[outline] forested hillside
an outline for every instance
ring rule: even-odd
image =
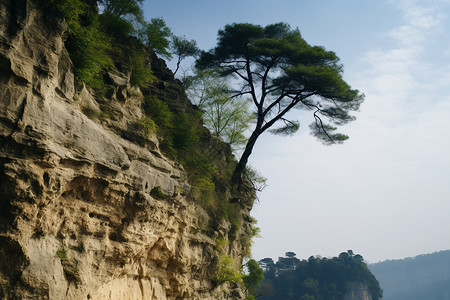
[[[377,280],[370,272],[361,255],[352,253],[354,252],[350,250],[342,253],[338,257],[328,258],[323,258],[311,256],[308,260],[299,260],[294,252],[287,252],[285,257],[279,257],[276,263],[270,258],[265,258],[259,261],[260,266],[264,269],[265,278],[259,290],[260,299],[268,300],[283,299],[317,300],[364,299],[381,299],[382,293]]]
[[[450,299],[450,250],[447,250],[400,260],[391,260],[369,265],[370,269],[379,281],[384,293],[384,300],[446,300]]]

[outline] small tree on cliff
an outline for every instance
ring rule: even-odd
[[[172,38],[171,48],[172,52],[177,58],[177,63],[175,71],[172,73],[175,75],[179,69],[182,60],[188,57],[195,57],[200,53],[200,49],[198,48],[197,43],[195,40],[187,40],[185,37],[181,36],[175,36],[175,34]]]
[[[209,70],[205,71],[199,71],[193,76],[189,76],[184,79],[184,85],[189,99],[203,111],[204,125],[210,130],[212,134],[230,145],[233,151],[240,150],[246,143],[247,139],[244,134],[250,127],[250,123],[253,117],[248,108],[248,102],[244,99],[232,99],[235,101],[230,101],[229,88],[229,83],[216,75],[214,70]]]
[[[310,127],[315,136],[327,144],[340,143],[347,139],[346,135],[335,133],[336,127],[324,122],[324,117],[334,125],[341,125],[355,119],[348,113],[358,108],[364,97],[356,90],[352,90],[348,84],[342,79],[342,66],[334,52],[326,51],[323,47],[311,46],[302,38],[298,29],[292,30],[289,25],[282,23],[272,24],[265,27],[245,23],[241,24],[233,23],[218,32],[218,43],[216,47],[207,52],[203,52],[197,62],[197,69],[219,68],[223,77],[235,77],[236,81],[236,88],[232,93],[231,98],[239,98],[239,96],[247,96],[253,104],[256,116],[256,123],[236,168],[233,175],[234,182],[240,179],[257,140],[260,135],[266,131],[276,134],[288,135],[294,133],[299,127],[299,122],[288,118],[287,113],[293,108],[313,110],[314,122]],[[282,126],[273,128],[276,123]]]

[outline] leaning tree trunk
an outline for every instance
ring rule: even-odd
[[[239,161],[235,169],[234,170],[232,177],[232,182],[236,184],[237,183],[241,183],[242,179],[242,175],[247,165],[249,157],[251,154],[255,144],[259,136],[262,132],[257,131],[255,130],[250,137],[246,145],[244,152],[243,152]]]

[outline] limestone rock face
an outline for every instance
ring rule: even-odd
[[[367,285],[363,283],[359,282],[354,282],[350,284],[349,291],[345,297],[343,298],[346,300],[381,300],[381,298],[376,297],[372,296],[372,295]]]
[[[66,27],[63,22],[57,23],[42,11],[39,3],[34,0],[2,0],[0,7],[0,299],[239,299],[244,296],[239,287],[229,284],[215,287],[210,280],[219,262],[214,240],[203,232],[209,218],[203,209],[185,198],[184,193],[189,191],[185,173],[179,164],[166,158],[158,149],[158,140],[149,137],[145,145],[134,143],[134,125],[142,116],[141,108],[142,96],[139,89],[131,87],[127,75],[114,70],[109,76],[116,87],[113,92],[112,117],[101,122],[97,117],[102,111],[101,104],[87,86],[76,92],[69,56],[64,47],[63,36]],[[243,247],[235,242],[230,244],[229,252],[238,262],[242,258]],[[166,89],[160,91],[160,97],[181,89],[172,83],[159,82]],[[159,187],[165,197],[152,196],[154,187]],[[225,223],[219,230],[228,230]]]

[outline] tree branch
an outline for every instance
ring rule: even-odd
[[[243,75],[236,70],[238,69],[233,69],[232,72],[233,73],[237,74],[239,77],[248,82],[250,82],[250,78],[248,78]]]
[[[268,94],[266,84],[268,75],[272,67],[274,66],[277,59],[276,57],[275,59],[273,59],[271,63],[267,66],[263,76],[262,75],[261,92],[261,98],[260,102],[261,110],[264,104],[265,100],[265,99]],[[264,65],[263,63],[262,65]]]
[[[306,95],[298,95],[294,98],[290,104],[285,107],[282,111],[269,121],[261,128],[264,131],[268,129],[270,127],[277,121],[281,118],[290,110],[296,105],[306,99],[316,94],[317,93],[310,93]],[[273,102],[270,107],[273,108],[274,104]]]
[[[317,126],[321,129],[330,140],[333,141],[333,138],[330,136],[325,128],[322,120],[318,114],[319,112],[323,112],[322,111],[319,106],[307,103],[302,103],[305,105],[316,109],[313,114],[315,120],[316,126]]]
[[[247,94],[251,93],[251,91],[246,91],[242,92],[239,92],[229,97],[229,99],[231,99]]]
[[[328,133],[324,127],[322,120],[318,115],[317,113],[322,110],[318,109],[314,112],[314,115],[316,126],[319,126],[323,131],[328,138],[332,141],[333,141],[333,139]],[[319,123],[320,125],[317,124]]]
[[[274,107],[281,102],[282,99],[287,96],[287,94],[283,92],[282,93],[282,94],[273,102],[264,110],[263,114],[264,118],[272,109]]]
[[[246,67],[248,79],[248,81],[250,88],[250,93],[252,96],[253,101],[257,107],[258,109],[258,115],[261,109],[262,106],[261,103],[258,103],[258,98],[257,100],[255,89],[252,78],[252,73],[250,67],[250,62],[251,61],[247,60]]]

